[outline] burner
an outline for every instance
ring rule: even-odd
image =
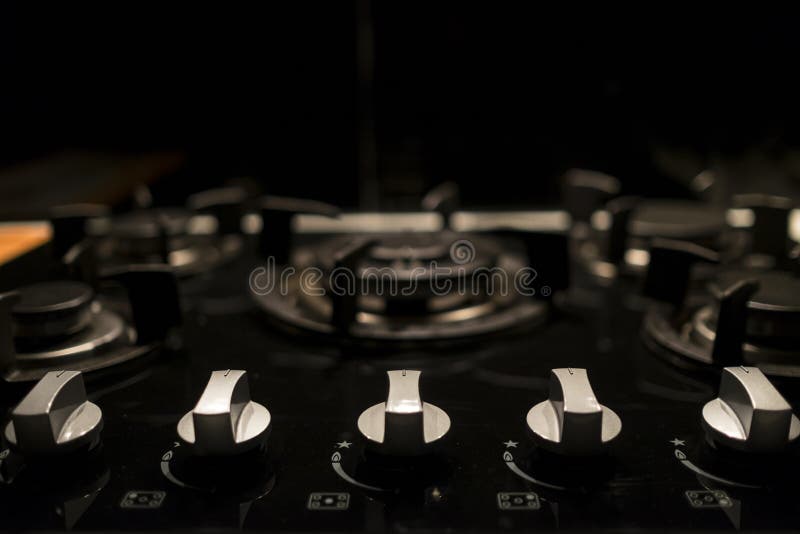
[[[563,195],[573,219],[571,234],[574,254],[597,284],[607,285],[619,275],[642,277],[647,270],[650,260],[649,249],[655,239],[672,239],[693,243],[715,251],[721,262],[763,270],[774,268],[788,270],[796,268],[789,259],[796,244],[789,237],[789,220],[795,204],[790,198],[759,194],[738,195],[732,198],[730,207],[696,200],[668,199],[641,199],[637,197],[616,196],[619,190],[618,184],[612,177],[598,173],[573,170],[566,174]],[[699,268],[695,279],[708,280],[714,276],[716,270]]]
[[[299,273],[318,273],[303,283],[303,275],[286,291],[275,291],[256,296],[257,302],[271,314],[286,323],[305,329],[327,334],[338,332],[362,339],[414,341],[436,339],[449,339],[484,334],[518,325],[539,323],[546,317],[546,303],[523,296],[515,290],[513,276],[527,266],[523,256],[506,250],[502,243],[491,237],[442,232],[383,235],[360,239],[336,236],[312,246],[298,247],[293,255],[292,268]]]
[[[654,341],[657,347],[666,348],[667,353],[684,357],[696,362],[718,366],[747,364],[759,366],[766,373],[777,375],[800,376],[800,278],[788,272],[773,270],[762,271],[738,269],[721,272],[709,283],[705,294],[687,293],[687,281],[693,260],[688,247],[677,245],[674,249],[660,248],[654,251],[654,262],[661,262],[665,256],[674,280],[661,282],[660,289],[649,287],[650,295],[668,302],[674,306],[654,306],[645,317],[644,328],[647,339]],[[680,249],[686,262],[675,260]],[[654,265],[659,272],[663,266]]]
[[[800,280],[789,273],[777,271],[758,273],[743,271],[723,272],[711,285],[711,294],[721,294],[725,288],[730,287],[743,280],[755,280],[759,287],[746,303],[747,313],[746,336],[754,346],[762,349],[789,350],[793,348],[795,353],[800,357],[800,319]],[[706,305],[696,312],[692,322],[692,335],[702,343],[711,346],[714,341],[718,310],[712,305]]]
[[[96,255],[103,269],[112,271],[121,266],[137,264],[170,264],[178,276],[189,276],[205,272],[237,256],[242,250],[241,222],[248,194],[238,186],[205,191],[191,196],[187,202],[187,207],[139,208],[129,212],[109,217],[107,209],[92,205],[63,206],[54,210],[51,220],[57,257],[63,257],[70,248],[88,237],[94,242]]]
[[[177,275],[188,276],[207,271],[237,255],[243,246],[239,235],[220,235],[210,230],[208,224],[195,224],[200,220],[191,211],[180,208],[138,210],[112,218],[105,229],[100,225],[89,225],[89,235],[98,239],[98,253],[101,263],[112,268],[119,265],[143,263],[161,263],[165,261],[174,268]]]
[[[593,220],[593,229],[597,236],[580,244],[579,253],[591,272],[601,280],[613,279],[619,273],[642,277],[649,263],[649,249],[654,239],[677,239],[701,245],[728,256],[741,254],[742,239],[734,235],[726,222],[725,210],[700,202],[674,199],[652,200],[641,200],[630,197],[621,197],[608,202],[605,212],[597,212]],[[599,216],[604,213],[608,218]]]
[[[170,328],[178,323],[177,291],[173,273],[159,266],[148,266],[115,273],[114,278],[126,288],[129,294],[128,313],[116,310],[122,306],[99,295],[86,283],[71,281],[55,281],[39,283],[23,287],[5,296],[0,303],[6,305],[0,318],[0,332],[11,332],[10,342],[0,347],[0,360],[4,379],[13,382],[38,379],[49,371],[66,367],[71,369],[85,371],[102,369],[131,360],[149,353],[164,340]],[[156,288],[158,292],[147,295]]]

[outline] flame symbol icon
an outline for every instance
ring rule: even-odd
[[[675,453],[675,457],[681,461],[686,459],[687,458],[685,454],[680,450],[677,449],[673,452]]]
[[[338,452],[334,452],[331,458],[331,461],[334,463],[339,463],[341,459],[341,454]]]
[[[510,462],[514,460],[513,455],[507,451],[503,453],[503,460],[507,462]]]
[[[165,462],[166,462],[170,461],[173,456],[173,451],[168,451],[163,455],[161,460]]]

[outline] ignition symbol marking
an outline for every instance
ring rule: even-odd
[[[136,490],[127,492],[120,503],[120,507],[126,509],[155,509],[160,508],[167,493],[163,491],[142,491]]]
[[[692,508],[700,509],[719,508],[729,508],[733,506],[733,503],[729,496],[723,490],[693,490],[691,491],[686,491],[685,494]]]
[[[343,511],[349,509],[350,497],[350,493],[319,492],[315,492],[310,494],[307,504],[307,509],[314,511]]]
[[[538,495],[533,492],[499,492],[497,495],[497,505],[499,510],[514,510],[531,511],[540,509],[540,501]]]

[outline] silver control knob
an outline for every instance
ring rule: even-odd
[[[98,406],[88,401],[81,372],[61,370],[48,372],[34,387],[12,412],[10,421],[5,429],[5,437],[9,444],[25,455],[53,455],[71,452],[84,447],[90,448],[98,442],[103,425],[102,412]]]
[[[429,451],[432,445],[446,435],[450,428],[450,419],[446,412],[432,404],[423,402],[420,397],[419,386],[420,371],[404,370],[387,371],[389,386],[387,401],[375,405],[362,412],[357,423],[358,429],[369,441],[374,448],[385,454],[400,456],[411,456],[423,454]]]
[[[527,414],[526,422],[540,446],[551,451],[567,455],[591,455],[603,452],[607,445],[619,435],[622,425],[616,413],[598,402],[591,386],[585,369],[571,368],[551,369],[549,399],[534,406]]]
[[[240,370],[213,371],[206,387],[194,409],[183,416],[177,426],[178,437],[198,455],[228,456],[246,452],[264,445],[271,429],[271,415],[264,406],[250,400],[249,386],[246,371]]]
[[[760,370],[754,367],[728,367],[723,369],[720,387],[719,396],[706,404],[702,411],[702,423],[710,439],[714,441],[740,451],[761,453],[778,452],[797,439],[800,434],[800,421],[793,413],[790,405]]]

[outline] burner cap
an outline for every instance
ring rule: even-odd
[[[631,218],[630,227],[631,235],[644,238],[659,237],[677,239],[698,239],[715,237],[725,230],[726,224],[724,211],[699,202],[672,200],[642,202],[636,209]]]
[[[15,334],[19,337],[48,337],[73,334],[83,328],[91,321],[90,305],[94,296],[92,288],[84,283],[69,281],[57,281],[40,283],[24,287],[18,290],[19,300],[11,309],[17,329]]]

